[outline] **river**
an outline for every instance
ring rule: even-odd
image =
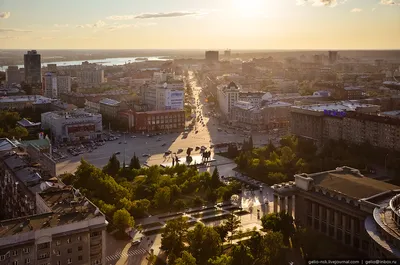
[[[86,60],[90,63],[95,63],[100,64],[105,66],[122,65],[129,62],[141,62],[146,61],[142,58],[147,58],[148,60],[157,61],[165,61],[169,60],[164,58],[163,56],[155,56],[153,57],[136,57],[114,58],[110,58],[91,60]],[[42,67],[46,67],[48,63],[49,64],[55,64],[58,66],[79,65],[85,60],[78,60],[76,61],[66,61],[46,62],[41,64]],[[4,71],[6,70],[8,66],[0,66],[0,71]],[[25,66],[23,65],[18,65],[19,68],[23,68]]]

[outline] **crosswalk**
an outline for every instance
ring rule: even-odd
[[[107,256],[106,259],[107,262],[114,261],[114,260],[118,260],[123,257],[123,258],[127,258],[131,256],[140,255],[142,255],[146,253],[147,251],[146,249],[140,248],[138,249],[132,249],[130,250],[126,253],[122,253],[122,251],[121,250],[116,252],[115,254]]]

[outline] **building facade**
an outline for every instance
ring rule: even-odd
[[[121,102],[112,99],[106,98],[99,101],[99,109],[100,113],[106,117],[111,118],[116,118],[121,108]]]
[[[1,172],[0,177],[0,209],[5,217],[0,223],[0,265],[37,264],[37,265],[48,264],[61,265],[65,264],[92,265],[105,265],[106,235],[107,220],[98,208],[71,186],[66,186],[50,176],[45,176],[42,171],[40,165],[32,166],[30,161],[26,160],[26,155],[14,153],[2,154],[0,168]]]
[[[172,110],[168,111],[158,111],[138,112],[134,113],[134,120],[135,127],[132,130],[139,132],[167,131],[182,131],[185,127],[185,112],[180,110]]]
[[[219,86],[217,89],[217,98],[221,112],[227,117],[230,118],[231,112],[232,109],[234,105],[239,99],[240,88],[233,82],[226,86]]]
[[[363,253],[362,256],[374,259],[383,258],[400,259],[400,231],[398,205],[399,207],[400,187],[388,183],[365,177],[357,169],[346,167],[340,167],[333,170],[311,174],[301,174],[295,175],[295,181],[273,185],[274,195],[274,212],[286,212],[294,216],[296,223],[300,226],[308,228],[328,236],[333,240],[353,249],[355,253]]]
[[[208,62],[218,62],[219,60],[219,51],[206,51],[205,54],[205,60]]]
[[[16,84],[20,84],[22,80],[21,79],[21,74],[19,69],[18,66],[8,66],[7,70],[6,71],[6,83],[7,85]]]
[[[105,82],[104,74],[104,70],[103,69],[93,68],[85,68],[78,71],[77,70],[77,74],[78,82],[80,86],[89,87],[95,87],[99,86],[103,83]]]
[[[92,140],[101,139],[102,129],[102,115],[100,114],[86,112],[84,109],[78,109],[67,112],[65,111],[59,111],[42,113],[41,117],[42,127],[44,129],[50,129],[52,137],[50,138],[54,141],[59,143],[66,142],[75,142],[88,141]]]
[[[39,108],[45,110],[50,108],[51,103],[52,99],[39,95],[22,95],[20,96],[9,96],[0,98],[0,109],[11,109],[20,110],[26,108]]]
[[[36,52],[38,51],[34,50],[31,50],[24,54],[24,64],[25,78],[25,82],[28,84],[37,84],[41,83],[42,78],[41,77],[41,55]]]

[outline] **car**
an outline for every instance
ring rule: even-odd
[[[150,157],[150,154],[144,154],[141,156],[146,157]]]
[[[131,135],[131,138],[135,138],[137,137],[133,135],[132,137]]]
[[[198,132],[198,130],[196,130],[195,133],[196,135]]]
[[[121,153],[118,151],[113,154],[118,155]]]
[[[161,140],[160,136],[157,140],[157,141],[161,141]]]
[[[124,144],[127,144],[127,141],[125,141]]]
[[[179,153],[183,152],[183,149],[180,148],[180,150],[179,148],[177,152]]]
[[[160,146],[166,146],[166,143],[164,143]]]
[[[117,143],[120,144],[122,144],[122,142]]]
[[[196,146],[195,151],[198,151],[200,148],[201,147]]]
[[[202,145],[200,149],[202,150],[206,150],[208,148],[204,146],[203,147]]]
[[[141,241],[139,240],[133,240],[131,243],[132,246],[139,245]]]

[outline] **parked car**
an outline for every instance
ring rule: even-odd
[[[119,151],[114,153],[115,155],[119,155],[121,153]]]

